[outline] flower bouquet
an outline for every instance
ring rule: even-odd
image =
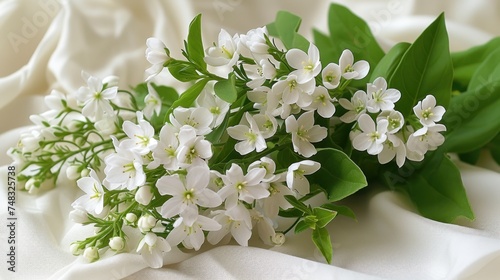
[[[67,94],[55,91],[45,98],[49,111],[30,117],[36,128],[23,134],[17,146],[8,151],[19,171],[18,179],[28,193],[35,193],[45,186],[59,185],[63,176],[75,182],[84,194],[73,203],[72,220],[95,228],[95,234],[71,244],[71,251],[93,262],[108,253],[133,252],[140,253],[152,268],[163,266],[163,256],[173,250],[199,250],[204,243],[219,244],[233,240],[244,247],[254,233],[268,246],[282,246],[287,234],[310,231],[314,243],[328,262],[332,262],[333,250],[327,225],[338,215],[355,218],[355,213],[341,202],[371,184],[382,184],[388,188],[406,193],[422,215],[438,221],[453,222],[458,216],[474,219],[457,167],[449,157],[450,153],[458,154],[461,160],[474,164],[482,150],[487,149],[500,162],[499,120],[500,92],[500,40],[495,39],[484,45],[459,53],[450,53],[444,15],[439,16],[413,43],[398,43],[385,53],[378,44],[365,22],[343,6],[331,4],[328,17],[329,35],[315,30],[312,42],[298,33],[301,18],[288,12],[279,12],[274,22],[241,35],[231,35],[223,29],[211,47],[203,46],[200,14],[191,21],[181,58],[171,57],[166,45],[155,37],[147,40],[146,59],[153,65],[146,71],[147,81],[130,89],[118,89],[118,77],[98,78],[82,72],[84,84],[78,91]],[[171,87],[150,82],[164,69],[174,78],[185,84],[182,93]]]

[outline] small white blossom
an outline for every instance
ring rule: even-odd
[[[266,43],[265,37],[268,33],[266,26],[263,27],[249,30],[246,34],[240,36],[239,42],[244,46],[250,50],[254,54],[259,55],[263,55],[268,54],[269,47]]]
[[[164,66],[167,62],[171,60],[169,52],[164,43],[160,40],[156,38],[151,37],[146,40],[147,49],[145,53],[146,59],[153,65],[145,71],[147,76],[146,81],[150,81],[163,70]]]
[[[249,170],[244,176],[243,171],[239,165],[233,163],[230,168],[222,178],[224,186],[218,193],[223,200],[226,199],[226,208],[230,208],[236,205],[238,200],[242,200],[248,203],[252,203],[256,199],[260,199],[269,196],[269,192],[262,183],[263,180],[266,174],[266,170],[262,168],[257,168]]]
[[[372,155],[376,155],[380,153],[383,149],[383,145],[387,138],[387,134],[388,121],[385,119],[378,121],[376,126],[372,118],[368,114],[364,114],[359,117],[358,122],[359,128],[362,132],[355,136],[352,142],[353,146],[356,150],[362,151],[366,150],[368,154]]]
[[[141,232],[145,233],[150,231],[155,227],[157,223],[157,219],[152,216],[148,214],[144,214],[146,215],[141,216],[137,222],[137,226]]]
[[[211,128],[214,128],[219,126],[223,121],[230,107],[230,104],[224,101],[214,94],[212,90],[208,90],[206,87],[200,94],[198,98],[197,97],[197,102],[198,106],[202,107],[207,108],[212,115],[213,119],[212,123],[208,126]]]
[[[157,143],[157,139],[154,139],[155,133],[153,127],[148,121],[144,120],[142,112],[138,111],[137,114],[137,120],[138,124],[134,124],[134,123],[126,120],[123,124],[123,132],[131,139],[127,139],[122,142],[123,148],[138,153],[139,155],[143,155],[147,154],[156,147]]]
[[[110,238],[109,242],[108,246],[109,244],[110,249],[117,252],[122,251],[125,247],[125,241],[122,237],[118,236],[117,236]]]
[[[90,169],[90,177],[85,177],[78,180],[77,184],[80,189],[86,193],[76,200],[72,205],[80,205],[84,207],[87,212],[99,214],[103,211],[104,203],[104,191],[100,181],[95,171]]]
[[[218,67],[223,66],[223,70],[220,74],[223,76],[227,76],[228,73],[232,71],[232,67],[238,62],[239,56],[239,51],[238,47],[239,41],[239,37],[237,33],[232,37],[226,30],[222,29],[221,30],[218,37],[218,44],[214,44],[214,46],[210,47],[206,50],[205,62],[209,65]]]
[[[77,98],[79,102],[83,105],[82,114],[87,117],[97,121],[102,119],[106,117],[112,117],[114,113],[113,109],[109,101],[113,99],[117,96],[118,86],[104,88],[102,82],[97,78],[89,75],[83,72],[81,76],[88,77],[86,80],[87,84],[87,87],[81,87],[78,89]]]
[[[204,242],[205,238],[204,231],[211,231],[209,232],[217,231],[221,229],[221,225],[215,220],[201,215],[198,215],[195,220],[192,224],[186,224],[182,217],[176,220],[174,224],[174,228],[167,237],[167,241],[172,245],[176,245],[182,242],[185,248],[199,250]]]
[[[392,159],[396,158],[396,162],[399,167],[402,167],[405,161],[406,157],[406,148],[404,143],[397,135],[391,134],[387,134],[387,140],[383,144],[383,149],[378,155],[378,160],[381,164],[385,164],[392,160]]]
[[[89,262],[93,262],[99,259],[100,258],[99,255],[98,248],[96,247],[88,247],[84,250],[83,255],[83,257],[89,261]]]
[[[280,246],[284,244],[286,240],[286,238],[284,234],[280,232],[277,232],[272,239],[273,244],[276,246]]]
[[[305,110],[316,110],[321,117],[325,118],[331,118],[335,112],[336,109],[333,103],[336,99],[330,97],[328,90],[324,87],[318,86],[314,91],[311,96],[313,101]]]
[[[155,149],[153,149],[153,161],[148,166],[148,168],[153,169],[157,167],[161,164],[168,170],[174,170],[178,169],[177,150],[179,145],[179,141],[177,137],[179,130],[175,127],[168,123],[166,123],[160,131],[159,136],[159,140],[157,145]]]
[[[321,164],[317,162],[309,160],[304,160],[299,162],[291,164],[288,169],[286,176],[286,180],[288,187],[296,192],[301,195],[307,195],[310,191],[310,184],[305,175],[309,175],[314,173],[321,168]]]
[[[302,84],[314,79],[318,75],[321,70],[321,65],[318,48],[314,44],[310,44],[308,50],[307,54],[303,51],[299,49],[293,49],[289,50],[286,54],[286,59],[289,65],[296,70],[293,71],[289,74],[297,76],[297,83]]]
[[[341,122],[350,123],[356,121],[359,117],[361,115],[365,113],[367,104],[370,100],[366,92],[361,90],[357,90],[354,94],[350,101],[344,98],[339,98],[339,104],[349,112],[340,117]]]
[[[285,80],[281,80],[274,84],[272,88],[273,92],[274,92],[280,96],[284,104],[296,104],[302,108],[310,105],[312,101],[311,95],[315,88],[315,82],[313,79],[306,81],[303,83],[298,83],[298,77],[293,74],[289,74]]]
[[[227,210],[220,210],[214,211],[214,220],[218,222],[222,226],[219,230],[210,232],[207,237],[208,241],[213,245],[217,244],[225,237],[230,233],[233,238],[242,246],[248,246],[248,241],[252,234],[252,225],[251,216],[248,209],[244,207],[241,203],[239,203],[231,208]]]
[[[386,119],[388,122],[388,129],[387,133],[390,134],[394,134],[401,130],[401,129],[405,123],[404,117],[403,116],[400,112],[391,110],[389,111],[382,111],[377,117],[377,122],[378,122],[383,119]]]
[[[184,126],[190,126],[194,128],[197,135],[206,135],[212,131],[210,127],[213,120],[213,116],[209,109],[203,107],[195,108],[188,108],[176,107],[170,117],[170,121],[172,125],[179,129]]]
[[[310,157],[317,153],[316,148],[310,143],[314,143],[322,141],[327,135],[327,129],[318,125],[314,125],[314,114],[313,110],[308,112],[304,113],[296,120],[294,116],[290,116],[285,120],[286,128],[286,132],[292,134],[292,140],[294,151],[301,155],[305,157]]]
[[[362,79],[368,74],[370,67],[368,62],[364,60],[361,60],[354,63],[354,56],[350,50],[347,49],[342,52],[339,62],[340,69],[344,78],[348,80],[355,79],[357,80]]]
[[[161,268],[163,265],[163,252],[170,252],[171,248],[170,244],[163,238],[158,236],[154,233],[148,232],[140,242],[137,249],[137,252],[140,253],[148,265],[153,268]]]
[[[253,119],[254,119],[262,136],[266,139],[272,137],[276,133],[278,126],[277,122],[275,117],[273,117],[266,113],[264,114],[260,113],[262,114],[259,114],[253,115]]]
[[[145,96],[144,100],[145,106],[143,110],[144,116],[149,119],[154,115],[160,115],[161,110],[162,106],[162,101],[160,97],[154,88],[151,84],[152,83],[148,83],[147,86],[148,90],[148,94]]]
[[[368,111],[372,113],[376,113],[380,111],[391,110],[394,108],[394,104],[401,98],[401,94],[398,90],[390,88],[391,89],[387,89],[387,84],[386,80],[382,77],[378,77],[374,82],[367,85],[367,94],[372,98],[367,102],[367,107]]]
[[[253,222],[254,222],[252,226],[253,228],[257,227],[257,231],[261,240],[267,245],[274,245],[272,241],[272,240],[275,235],[275,230],[273,221],[268,217],[264,216],[264,215],[254,208],[250,210],[250,211]]]
[[[246,111],[243,119],[242,117],[242,123],[238,125],[227,128],[227,132],[231,138],[241,141],[235,145],[235,150],[242,155],[247,154],[255,150],[258,152],[265,150],[267,146],[265,140],[260,131],[255,119]]]
[[[323,85],[328,89],[333,89],[337,88],[340,82],[340,79],[342,76],[341,70],[339,65],[334,63],[330,63],[323,69],[322,73],[322,77]]]
[[[437,122],[441,120],[445,112],[445,108],[442,106],[436,106],[436,98],[432,95],[427,95],[423,100],[418,102],[416,106],[413,109],[414,113],[419,119],[421,124],[425,127],[433,126]]]
[[[127,189],[132,190],[139,186],[144,185],[146,178],[143,168],[143,160],[140,155],[122,147],[118,144],[116,138],[112,137],[115,147],[116,152],[107,156],[104,160],[106,164],[104,171],[106,175],[106,181],[109,182],[109,189]]]
[[[268,197],[259,200],[258,203],[263,210],[264,214],[268,217],[273,219],[277,217],[279,212],[280,208],[285,210],[291,208],[292,206],[285,198],[284,196],[289,195],[294,195],[294,192],[283,183],[285,182],[287,173],[281,173],[281,174],[274,176],[272,181],[268,183],[269,185],[268,191],[271,193]]]
[[[151,201],[153,197],[154,194],[153,193],[151,186],[146,185],[141,187],[137,190],[137,191],[135,195],[135,200],[140,204],[144,205],[148,205]]]
[[[205,140],[203,136],[197,136],[194,128],[188,125],[181,127],[178,135],[179,145],[177,151],[177,161],[181,167],[186,167],[190,165],[194,165],[201,164],[212,157],[212,150],[210,141]]]
[[[441,124],[437,124],[429,127],[423,127],[411,134],[408,139],[407,145],[408,149],[414,151],[418,153],[423,154],[430,150],[435,150],[439,146],[443,144],[445,139],[443,135],[440,132],[446,131],[446,127]]]
[[[161,195],[168,195],[172,196],[163,205],[160,212],[164,218],[170,218],[179,215],[183,218],[185,225],[192,226],[198,215],[198,206],[212,208],[219,206],[222,202],[221,198],[213,191],[207,187],[210,179],[210,172],[207,165],[203,166],[196,166],[189,169],[187,174],[185,180],[181,180],[178,174],[163,177],[158,180],[156,185]]]
[[[249,171],[256,168],[263,168],[266,172],[266,173],[263,179],[263,182],[268,182],[275,181],[278,177],[274,174],[276,170],[276,165],[275,163],[271,158],[267,157],[263,157],[259,160],[253,162],[249,165],[248,170]]]

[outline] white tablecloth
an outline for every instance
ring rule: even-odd
[[[0,219],[4,225],[0,226],[0,279],[9,279],[237,279],[498,279],[500,272],[500,170],[485,153],[478,168],[457,161],[476,218],[474,222],[461,220],[455,225],[439,223],[419,216],[406,198],[400,194],[375,188],[347,203],[352,206],[358,217],[357,221],[340,217],[331,224],[330,231],[334,246],[333,265],[326,265],[311,241],[309,232],[288,236],[285,245],[271,249],[258,247],[259,242],[253,242],[253,247],[224,246],[203,248],[202,252],[166,254],[163,269],[149,269],[139,255],[125,254],[110,256],[91,264],[70,254],[68,246],[71,242],[82,238],[93,229],[73,224],[68,218],[71,203],[80,195],[79,190],[69,183],[35,196],[17,192],[16,273],[7,270],[7,188],[6,167],[10,161],[5,155],[6,148],[15,145],[19,132],[29,125],[28,115],[43,111],[42,97],[54,88],[70,93],[83,84],[80,75],[82,69],[97,76],[119,75],[122,88],[141,82],[148,64],[144,57],[145,39],[151,36],[160,37],[177,57],[191,19],[198,13],[203,13],[204,39],[209,43],[214,40],[220,28],[241,33],[272,21],[277,10],[286,9],[303,17],[303,33],[310,37],[311,26],[326,30],[326,15],[329,1],[284,1],[245,0],[177,1],[172,0],[124,1],[108,1],[0,0],[0,163]],[[500,2],[494,0],[466,1],[345,0],[341,1],[370,23],[375,35],[386,49],[398,41],[412,41],[440,12],[445,11],[452,50],[462,50],[500,35]]]

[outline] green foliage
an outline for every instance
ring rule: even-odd
[[[220,98],[225,101],[229,103],[232,103],[236,101],[237,97],[237,89],[235,83],[235,75],[233,72],[229,74],[228,79],[225,79],[217,82],[214,87],[215,94]]]
[[[199,69],[206,69],[206,64],[204,60],[204,56],[205,56],[201,32],[201,13],[194,18],[190,24],[188,36],[186,45],[187,45],[186,52],[187,50],[187,57],[193,64],[197,65]]]
[[[165,116],[164,122],[169,122],[169,117],[175,108],[180,107],[187,107],[191,106],[196,99],[209,81],[208,79],[201,79],[192,86],[188,88],[185,92],[181,94],[179,98],[175,101],[173,103],[170,107]]]
[[[296,48],[307,52],[308,48],[310,44],[308,40],[304,37],[298,33],[297,33],[301,23],[301,18],[289,12],[285,11],[279,11],[274,22],[267,25],[267,28],[270,35],[281,39],[284,45],[288,49]]]

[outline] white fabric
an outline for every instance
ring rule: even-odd
[[[497,279],[500,272],[500,206],[499,169],[485,153],[480,168],[458,163],[476,218],[474,222],[461,220],[455,225],[439,223],[419,216],[405,197],[400,194],[375,188],[346,203],[354,208],[358,221],[340,217],[331,224],[330,231],[334,246],[333,266],[325,264],[306,232],[297,236],[289,235],[285,245],[271,249],[258,247],[258,242],[247,248],[230,245],[204,248],[203,252],[173,253],[166,255],[164,268],[148,269],[140,256],[131,254],[107,256],[98,262],[89,264],[69,253],[69,243],[84,238],[93,229],[73,224],[67,217],[71,204],[80,194],[73,184],[63,182],[58,188],[34,196],[18,191],[16,203],[17,225],[17,261],[15,274],[7,270],[7,229],[5,225],[0,226],[0,279],[7,279],[198,279]],[[143,72],[148,66],[144,56],[146,37],[157,36],[165,42],[175,56],[179,56],[189,21],[198,13],[203,13],[203,25],[206,43],[214,41],[220,28],[239,33],[271,22],[277,10],[286,9],[303,17],[302,30],[308,37],[313,26],[325,31],[328,1],[301,1],[297,0],[267,1],[262,0],[164,1],[107,1],[5,0],[0,2],[0,50],[0,166],[0,183],[2,191],[0,197],[1,224],[7,223],[6,171],[9,160],[5,155],[7,148],[15,145],[20,132],[29,124],[28,115],[43,111],[42,97],[54,87],[66,92],[75,91],[82,83],[79,72],[83,69],[100,77],[113,74],[121,77],[120,86],[126,87],[143,81]],[[374,33],[386,49],[398,41],[412,41],[440,12],[445,11],[452,50],[461,50],[482,43],[500,34],[500,2],[493,0],[469,1],[465,0],[454,1],[340,0],[371,24]]]

